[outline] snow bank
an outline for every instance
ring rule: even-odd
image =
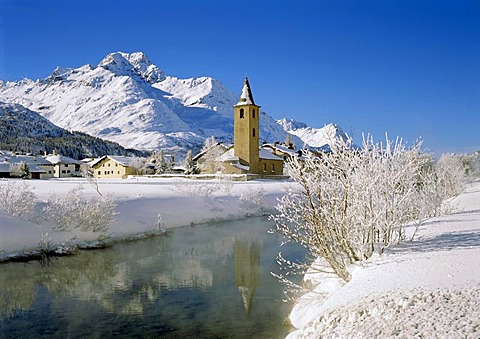
[[[114,239],[128,239],[153,231],[159,226],[159,215],[164,229],[188,225],[243,218],[267,213],[273,210],[278,198],[282,195],[282,188],[285,182],[261,180],[242,182],[230,182],[223,180],[198,180],[150,178],[133,178],[122,180],[106,179],[98,181],[99,190],[104,195],[109,194],[117,204],[115,222],[110,226],[109,235]],[[0,259],[31,252],[39,248],[43,241],[60,246],[69,241],[79,244],[94,241],[99,235],[85,232],[52,232],[53,225],[45,222],[39,224],[22,220],[8,216],[0,208]],[[38,199],[38,209],[43,205],[51,192],[60,197],[64,196],[69,190],[81,184],[85,187],[83,193],[85,197],[98,196],[94,188],[84,179],[52,179],[29,181]],[[264,195],[261,203],[254,206],[248,203],[249,195],[253,196]],[[0,185],[6,184],[8,180],[2,180]]]
[[[290,316],[290,320],[295,327],[300,329],[290,334],[288,338],[296,338],[324,336],[329,337],[416,336],[433,335],[437,336],[478,337],[480,330],[480,208],[480,181],[470,184],[461,195],[450,202],[454,210],[451,215],[430,219],[419,228],[413,241],[391,248],[383,256],[374,256],[366,264],[352,268],[352,280],[345,285],[331,274],[310,272],[307,278],[314,287],[312,291],[302,296],[295,306]]]

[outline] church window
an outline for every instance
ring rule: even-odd
[[[265,162],[263,165],[263,172],[266,172],[267,168],[267,164]]]
[[[256,136],[256,132],[254,127],[252,130],[252,136],[255,137]]]
[[[252,112],[252,117],[255,118],[255,109],[253,109]]]
[[[271,164],[271,172],[275,172],[275,165],[273,164]]]
[[[244,117],[244,110],[242,107],[240,110],[240,119],[243,119]]]

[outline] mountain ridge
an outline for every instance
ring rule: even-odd
[[[75,130],[118,143],[125,147],[146,150],[163,149],[172,152],[184,152],[187,148],[198,150],[205,139],[213,134],[220,141],[231,142],[233,138],[233,108],[239,96],[224,86],[219,80],[209,77],[181,79],[167,74],[151,62],[143,52],[126,53],[122,52],[109,53],[96,67],[88,64],[76,68],[56,67],[47,78],[35,81],[27,79],[16,82],[0,82],[0,101],[18,103],[33,111],[37,112],[58,126],[70,130]],[[306,138],[307,129],[301,134],[280,124],[266,113],[262,111],[260,123],[260,136],[261,142],[285,141],[287,134],[291,134],[297,147],[311,143],[300,138]],[[311,129],[309,133],[314,133],[318,129]]]

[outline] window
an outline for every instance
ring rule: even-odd
[[[62,174],[65,174],[67,172],[64,170],[62,170]]]
[[[97,175],[101,175],[101,171],[96,172],[99,174]]]
[[[117,174],[120,174],[120,171],[117,171]]]
[[[67,170],[67,173],[71,173],[71,171],[69,170]]]
[[[68,164],[63,165],[66,167],[68,167]]]
[[[266,172],[267,166],[267,165],[265,162],[263,165],[263,172]]]
[[[273,164],[271,164],[271,172],[275,172],[275,165]]]
[[[252,117],[255,118],[255,109],[253,109],[252,112]]]
[[[252,136],[255,137],[256,136],[256,132],[254,127],[252,130]]]
[[[110,163],[108,163],[108,167],[110,167]]]
[[[240,119],[243,119],[244,117],[244,110],[242,107],[240,110]]]

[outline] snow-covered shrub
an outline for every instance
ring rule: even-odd
[[[265,190],[262,186],[257,189],[248,190],[242,192],[239,197],[240,203],[240,208],[247,216],[265,213],[267,209],[266,206],[265,194]]]
[[[435,165],[435,171],[437,176],[437,180],[439,184],[442,191],[443,198],[447,198],[455,196],[459,194],[463,189],[466,168],[465,167],[460,156],[457,156],[453,154],[443,154],[440,158]]]
[[[44,214],[47,219],[55,221],[57,225],[53,229],[57,231],[63,231],[80,230],[86,232],[99,232],[101,237],[106,234],[110,225],[114,221],[116,203],[108,196],[104,196],[99,199],[83,197],[81,193],[84,188],[80,185],[68,191],[66,197],[59,197],[54,194],[50,194],[47,204],[43,210]]]
[[[422,213],[415,205],[421,188],[418,183],[420,171],[427,161],[420,148],[420,143],[408,148],[402,140],[398,139],[394,142],[387,139],[385,143],[375,143],[371,137],[366,137],[360,150],[353,148],[350,141],[338,140],[335,151],[318,157],[311,157],[304,160],[293,159],[286,165],[288,173],[300,186],[300,190],[288,189],[277,206],[278,214],[272,217],[276,222],[277,231],[281,233],[289,240],[293,240],[304,246],[314,258],[320,257],[325,259],[337,275],[346,281],[350,280],[349,264],[370,258],[375,251],[382,252],[389,245],[403,240],[405,236],[403,225],[415,219]]]
[[[227,175],[217,174],[216,177],[217,190],[225,194],[229,195],[233,186],[233,183],[230,176]]]
[[[18,217],[24,220],[32,220],[34,217],[32,212],[35,205],[36,197],[28,183],[24,181],[8,181],[6,184],[0,185],[0,205],[7,215]]]

